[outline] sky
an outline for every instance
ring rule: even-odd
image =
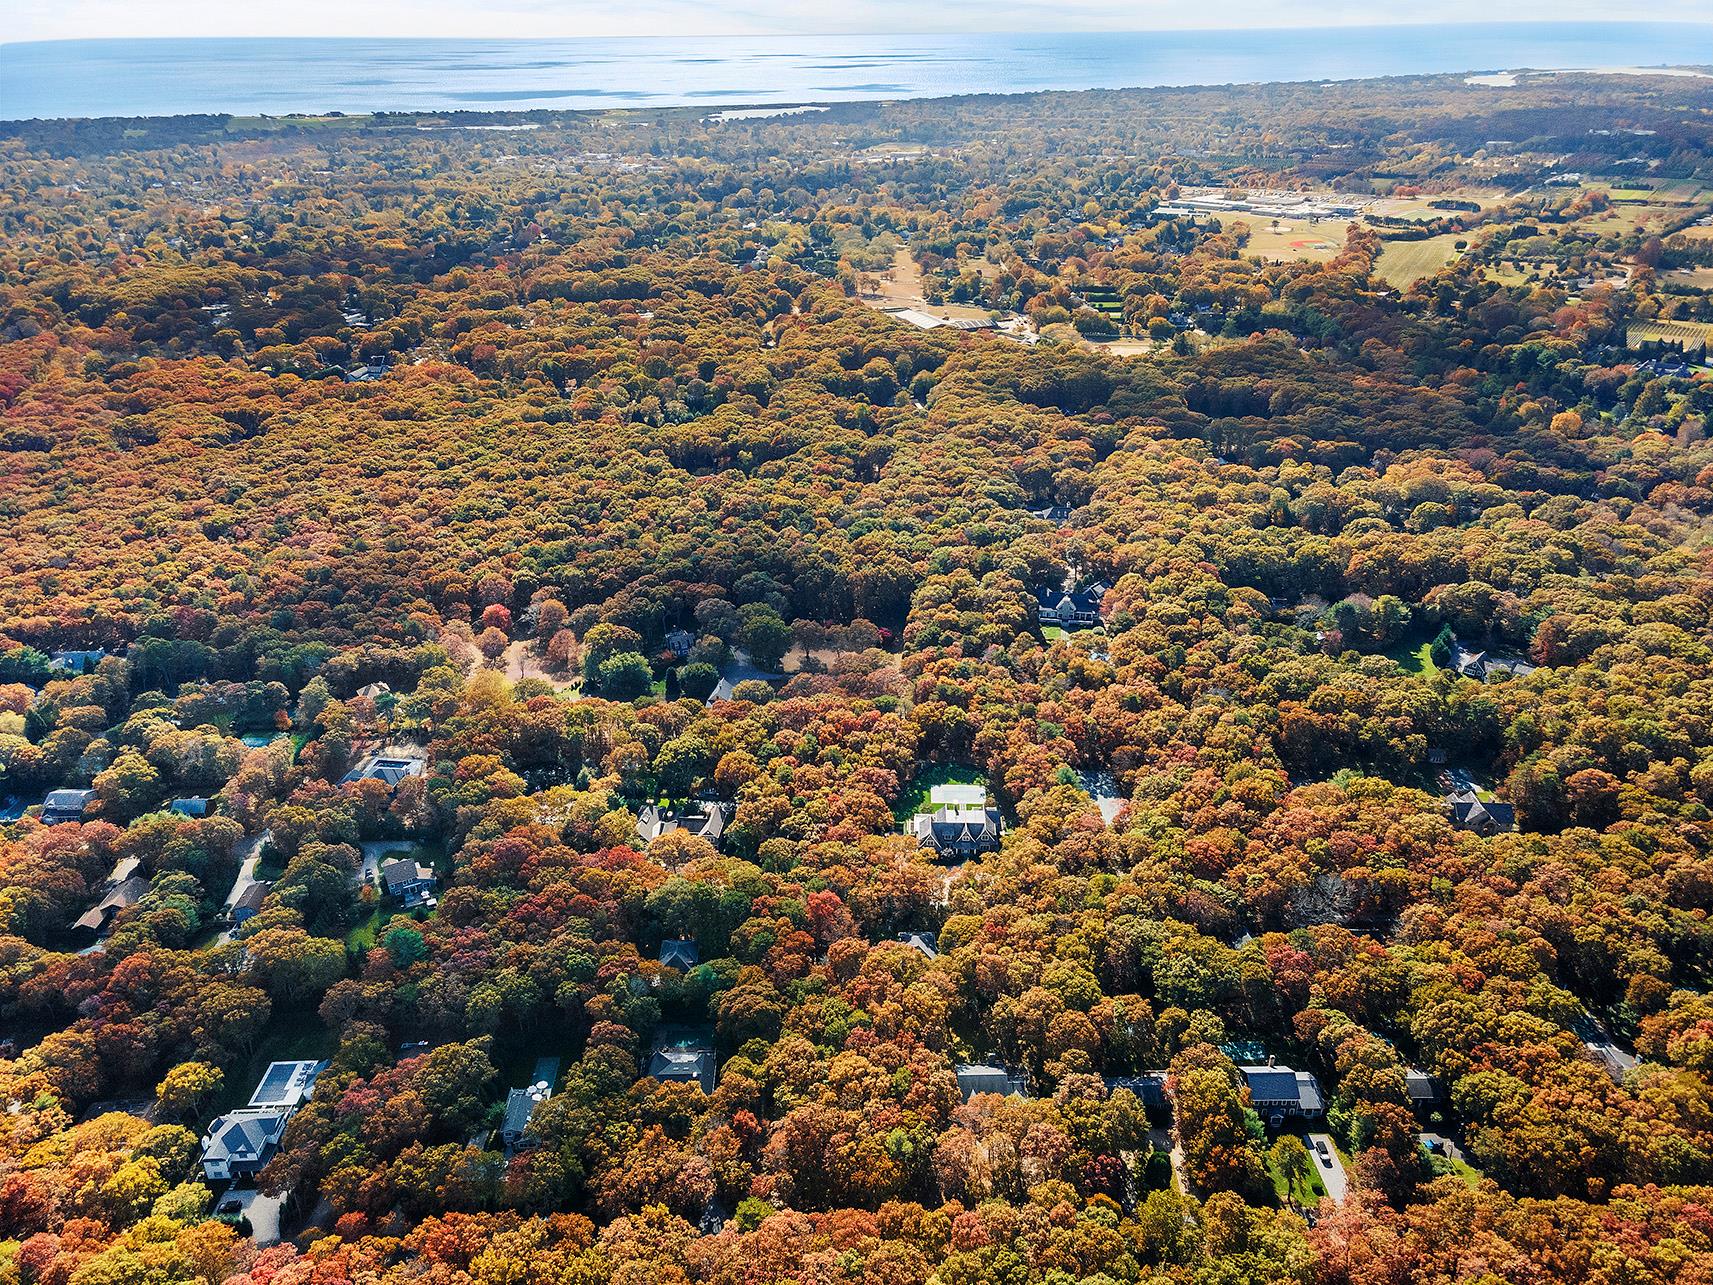
[[[1215,0],[1199,4],[1173,0],[682,0],[426,0],[81,0],[6,0],[0,7],[0,41],[156,36],[366,36],[466,37],[683,36],[771,34],[1190,29],[1233,27],[1303,27],[1421,22],[1426,11],[1418,0]],[[1707,22],[1713,9],[1706,0],[1658,0],[1645,6],[1596,0],[1436,0],[1430,13],[1439,22],[1626,20]]]

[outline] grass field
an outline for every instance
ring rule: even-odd
[[[1463,236],[1450,233],[1424,240],[1387,242],[1383,248],[1377,264],[1378,274],[1390,284],[1401,289],[1421,278],[1434,275],[1457,256],[1455,244]]]
[[[1631,347],[1650,341],[1683,342],[1692,347],[1699,344],[1713,344],[1713,323],[1705,322],[1673,320],[1631,320],[1627,330],[1627,341]]]
[[[1622,228],[1662,233],[1667,226],[1682,221],[1688,212],[1683,205],[1639,202],[1618,205],[1579,221],[1579,225],[1591,223],[1605,232]]]
[[[1671,283],[1690,286],[1702,290],[1713,290],[1713,267],[1699,268],[1678,269],[1666,273],[1664,279]]]
[[[1701,199],[1705,189],[1699,181],[1692,179],[1669,179],[1651,183],[1652,192],[1658,199],[1688,203]]]
[[[1250,228],[1250,236],[1244,248],[1245,255],[1255,255],[1270,262],[1308,259],[1318,261],[1330,260],[1343,248],[1348,220],[1294,220],[1272,224],[1261,215],[1235,216],[1234,221],[1245,222]]]
[[[1310,1166],[1305,1177],[1293,1183],[1288,1181],[1269,1158],[1266,1168],[1276,1196],[1282,1206],[1293,1202],[1309,1208],[1314,1208],[1327,1193],[1324,1183],[1316,1171],[1316,1164],[1311,1150]]]
[[[986,785],[986,777],[979,769],[966,765],[930,764],[920,771],[894,807],[894,815],[901,824],[920,812],[927,810],[930,790],[934,787],[946,784],[971,784]]]
[[[1412,640],[1383,653],[1408,673],[1422,675],[1432,679],[1440,672],[1432,657],[1432,639]]]
[[[1515,259],[1502,259],[1484,265],[1485,272],[1492,279],[1506,286],[1523,285],[1535,285],[1549,283],[1558,276],[1556,265]]]

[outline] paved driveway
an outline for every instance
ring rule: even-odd
[[[1310,1133],[1305,1138],[1315,1168],[1332,1199],[1339,1204],[1344,1203],[1348,1195],[1349,1187],[1347,1176],[1331,1136],[1324,1133]]]
[[[267,1247],[280,1242],[280,1214],[285,1198],[269,1196],[254,1188],[233,1188],[221,1198],[221,1203],[230,1199],[239,1201],[251,1225],[253,1243],[259,1247]]]
[[[224,904],[228,910],[234,905],[255,880],[255,876],[261,862],[261,849],[271,835],[265,831],[258,835],[241,840],[237,847],[237,854],[240,858],[240,868]]]

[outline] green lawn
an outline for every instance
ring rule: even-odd
[[[1442,672],[1431,656],[1432,639],[1414,634],[1382,654],[1396,663],[1407,673],[1420,675],[1432,679]]]
[[[387,924],[396,917],[409,921],[415,920],[415,913],[387,902],[378,905],[368,916],[347,933],[344,940],[348,950],[360,955],[375,946]],[[436,911],[431,911],[424,917],[424,921],[433,918]]]
[[[1301,1205],[1313,1207],[1327,1194],[1325,1186],[1317,1171],[1318,1162],[1311,1150],[1310,1155],[1310,1166],[1305,1176],[1290,1184],[1269,1158],[1267,1165],[1268,1175],[1280,1204],[1285,1205],[1294,1202]]]
[[[1055,625],[1048,625],[1041,628],[1042,637],[1046,642],[1051,643],[1066,638],[1066,632],[1062,627]]]
[[[900,823],[928,808],[930,789],[945,784],[969,784],[986,785],[986,775],[972,766],[931,764],[919,772],[894,807],[894,815]]]
[[[345,941],[348,950],[359,957],[375,946],[381,928],[398,912],[397,908],[389,904],[379,904],[368,916],[346,934]]]
[[[1456,1176],[1471,1188],[1478,1188],[1483,1178],[1481,1172],[1462,1160],[1428,1151],[1424,1144],[1422,1151],[1436,1177],[1449,1174]]]
[[[1394,287],[1403,289],[1419,278],[1432,276],[1457,256],[1456,241],[1467,238],[1465,233],[1449,233],[1414,241],[1390,241],[1385,243],[1376,264],[1376,273]]]

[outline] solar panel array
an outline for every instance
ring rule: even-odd
[[[291,1091],[293,1082],[299,1072],[300,1066],[294,1063],[275,1063],[270,1065],[252,1097],[254,1105],[283,1105],[294,1100],[296,1095]]]

